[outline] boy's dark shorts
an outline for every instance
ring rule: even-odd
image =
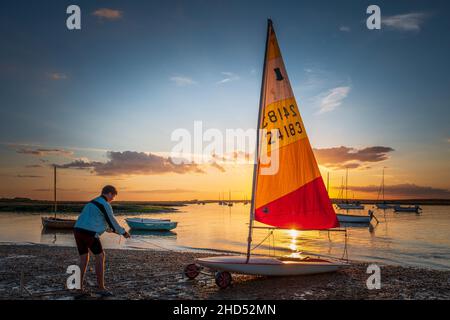
[[[74,235],[78,250],[79,254],[82,255],[89,253],[89,248],[94,255],[101,254],[103,251],[102,245],[99,238],[97,238],[95,232],[78,228],[74,228]]]

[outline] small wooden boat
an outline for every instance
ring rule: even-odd
[[[54,167],[54,216],[52,217],[41,217],[42,225],[44,228],[49,229],[73,229],[75,225],[76,221],[75,219],[59,218],[57,218],[57,211],[56,180],[56,164]]]
[[[172,221],[168,219],[158,219],[136,218],[127,218],[125,220],[128,225],[131,229],[138,230],[159,230],[168,231],[173,229],[177,227],[177,222]]]
[[[43,217],[41,218],[43,227],[47,229],[73,229],[75,225],[76,221],[76,220],[72,219],[68,219],[52,217]]]
[[[420,213],[421,209],[419,205],[403,207],[400,205],[396,206],[394,208],[395,213],[396,212],[403,212]]]

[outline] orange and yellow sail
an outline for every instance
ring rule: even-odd
[[[259,129],[266,129],[264,136],[260,140],[260,151],[267,149],[268,158],[279,160],[278,170],[273,174],[264,174],[263,170],[265,165],[259,158],[258,162],[255,185],[255,220],[270,225],[282,228],[297,229],[327,229],[339,226],[335,213],[328,195],[303,124],[284,64],[272,24],[269,19],[267,46],[266,51],[262,86],[260,118]],[[274,152],[278,152],[278,157],[273,157]]]

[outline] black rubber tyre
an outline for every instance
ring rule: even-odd
[[[222,289],[224,289],[231,285],[232,281],[232,277],[230,273],[226,271],[222,271],[220,272],[216,272],[215,277],[215,281],[218,287]]]
[[[187,265],[184,270],[184,274],[187,278],[191,279],[195,279],[200,273],[200,268],[197,264],[193,263],[188,265]]]

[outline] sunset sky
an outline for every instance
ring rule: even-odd
[[[209,163],[176,166],[167,158],[177,142],[171,141],[171,133],[178,128],[194,131],[194,121],[202,121],[203,129],[251,129],[256,127],[267,18],[272,17],[289,77],[312,145],[324,179],[330,172],[331,196],[336,197],[348,166],[350,195],[359,198],[376,198],[381,179],[381,172],[384,167],[387,198],[450,198],[450,18],[450,5],[445,1],[378,1],[382,16],[382,30],[368,30],[366,25],[368,1],[191,1],[2,1],[0,5],[0,34],[2,41],[0,55],[0,197],[52,198],[52,164],[59,165],[59,199],[64,200],[87,200],[96,195],[104,184],[114,184],[119,190],[119,200],[168,200],[217,199],[220,192],[232,192],[233,198],[250,197],[252,166],[238,161],[231,152]],[[81,9],[81,30],[67,30],[66,25],[66,7],[77,3]]]

